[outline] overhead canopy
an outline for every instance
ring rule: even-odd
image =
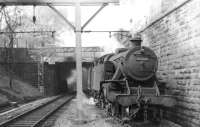
[[[0,5],[44,5],[48,4],[61,6],[64,5],[74,5],[76,1],[77,0],[0,0]],[[80,0],[81,5],[96,5],[104,3],[119,3],[119,0]]]

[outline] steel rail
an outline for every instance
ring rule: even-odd
[[[26,111],[21,114],[17,115],[13,117],[12,118],[0,123],[0,127],[3,126],[7,125],[6,124],[11,122],[18,118],[20,118],[22,116],[27,114],[36,109],[46,105],[58,99],[59,98],[61,97],[59,95],[59,97],[52,100],[47,102],[48,103],[42,104],[44,105],[39,105],[39,106],[32,109]]]
[[[48,102],[33,109],[26,111],[21,114],[16,116],[11,119],[8,120],[1,123],[0,124],[1,127],[6,127],[13,126],[17,125],[16,126],[24,127],[26,126],[31,127],[35,127],[42,123],[42,122],[55,112],[65,104],[71,100],[74,96],[67,97],[69,98],[63,102],[65,103],[58,104],[56,107],[56,109],[53,105],[51,108],[51,103],[52,105],[67,96],[62,97],[64,96],[59,96],[59,97],[52,100]],[[30,116],[32,114],[39,111],[40,114],[43,108],[44,111],[45,107],[48,107],[49,105],[51,109],[46,111],[45,115],[40,116],[40,119],[39,116],[37,116],[32,120],[28,120],[27,121],[26,116]],[[25,118],[24,122],[23,122],[22,118]],[[26,122],[29,121],[33,121],[29,123]],[[17,123],[18,122],[20,123]]]
[[[6,112],[15,108],[14,106],[8,105],[7,106],[1,107],[0,108],[1,108],[0,113],[0,114]]]
[[[51,111],[39,120],[37,120],[39,121],[32,126],[33,127],[37,127],[47,119],[53,114],[61,108],[70,101],[73,97],[70,97],[69,99],[56,108],[54,108],[56,109]]]

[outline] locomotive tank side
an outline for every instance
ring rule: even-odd
[[[95,59],[93,70],[93,84],[91,86],[91,93],[96,99],[96,97],[98,94],[100,87],[100,82],[108,79],[105,75],[105,68],[106,64],[104,64],[105,59],[107,59],[114,54],[107,54],[103,56],[96,60]],[[109,67],[109,71],[111,68],[112,67]],[[111,69],[114,70],[114,68]],[[109,72],[111,72],[110,70]]]

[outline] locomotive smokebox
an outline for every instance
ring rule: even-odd
[[[158,63],[156,54],[150,49],[146,47],[140,47],[138,46],[132,49],[128,50],[127,54],[125,56],[124,62],[122,66],[123,70],[124,73],[129,77],[136,80],[143,81],[147,80],[153,77],[155,74],[157,70]]]

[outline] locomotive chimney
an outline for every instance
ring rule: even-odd
[[[140,34],[136,34],[130,39],[131,47],[138,47],[139,46],[140,48],[142,41],[142,39]]]

